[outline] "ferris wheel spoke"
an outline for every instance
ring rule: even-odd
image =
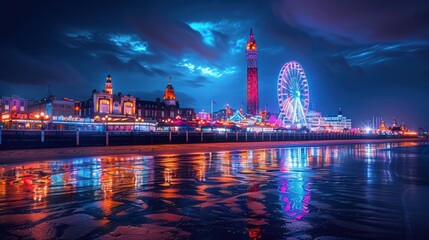
[[[297,110],[298,102],[300,101],[294,101],[294,109],[293,113],[294,117],[293,119],[294,119],[293,123],[297,122]]]
[[[283,108],[285,113],[289,118],[291,114],[290,113],[292,112],[291,105],[292,107],[292,103],[290,99],[289,98],[287,102],[285,102],[284,106],[285,107]]]
[[[304,85],[300,87],[300,92],[306,94],[308,93],[308,86],[306,85]]]
[[[298,78],[300,74],[299,73],[299,69],[295,68],[294,71],[295,69],[295,76]]]
[[[278,94],[279,98],[281,96],[288,96],[291,94],[288,92],[283,92]]]
[[[284,112],[287,112],[290,100],[291,99],[286,99],[282,104],[282,106],[281,107]]]
[[[299,75],[299,82],[302,87],[303,83],[305,86],[306,82],[305,79],[300,73]]]
[[[282,79],[285,85],[288,86],[290,85],[290,79],[289,79],[284,76]]]
[[[297,112],[301,115],[299,116],[305,117],[305,115],[303,111],[303,107],[301,101],[298,101],[297,106]]]
[[[302,79],[302,81],[300,83],[300,88],[308,88],[308,84],[306,80],[307,79]]]
[[[304,114],[304,109],[301,103],[299,105],[301,115],[304,122],[305,123],[306,123],[305,112]]]
[[[287,75],[289,78],[290,80],[292,76],[293,78],[293,69],[289,68],[287,71],[288,75]]]
[[[282,87],[282,88],[289,92],[290,92],[290,88],[289,85],[285,85],[283,86]]]

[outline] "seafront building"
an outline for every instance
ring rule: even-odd
[[[29,119],[28,108],[28,106],[29,100],[21,97],[17,95],[16,95],[9,96],[5,96],[1,97],[0,102],[0,108],[1,118],[4,128],[17,128],[17,120],[22,119]],[[35,119],[34,115],[32,117]]]
[[[146,120],[150,120],[160,122],[170,121],[174,119],[181,119],[185,121],[191,120],[195,119],[195,112],[193,108],[181,108],[178,101],[176,100],[176,96],[171,81],[169,81],[165,89],[165,92],[162,101],[159,97],[154,101],[152,101],[137,99],[137,116]]]
[[[113,89],[112,78],[109,73],[106,78],[105,87],[103,91],[98,91],[94,90],[90,98],[80,103],[80,116],[93,118],[98,120],[106,116],[113,118],[124,121],[135,119],[136,115],[135,107],[136,105],[136,97],[129,95],[125,95],[119,92],[118,94],[113,94]]]
[[[343,115],[341,108],[340,108],[336,116],[322,116],[322,113],[318,111],[309,111],[306,116],[306,120],[308,125],[308,127],[311,131],[322,132],[339,132],[350,131],[352,127],[352,120]]]
[[[13,95],[9,97],[4,95],[1,99],[0,104],[1,113],[8,113],[15,114],[26,113],[27,111],[28,104],[28,100],[21,97],[17,95]]]
[[[92,90],[91,97],[86,100],[80,101],[69,98],[65,98],[59,99],[52,95],[37,101],[24,99],[16,95],[9,97],[2,97],[1,102],[1,122],[4,129],[41,129],[60,130],[125,131],[155,131],[157,123],[170,122],[177,119],[184,121],[191,121],[195,119],[195,112],[193,108],[181,108],[175,94],[171,81],[169,81],[162,100],[158,98],[154,101],[143,100],[129,94],[115,93],[113,90],[113,83],[111,75],[107,75],[103,91]]]

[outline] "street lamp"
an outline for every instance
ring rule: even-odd
[[[49,118],[49,115],[46,114],[46,116],[44,112],[41,112],[39,116],[39,114],[36,114],[36,118],[39,119],[40,117],[41,123],[41,129],[43,130],[45,129],[44,124],[44,120],[49,120],[50,116]]]
[[[104,122],[105,126],[106,140],[106,146],[109,146],[109,142],[108,129],[108,121],[109,121],[112,119],[106,115],[105,117],[101,118],[102,122]]]
[[[107,131],[107,124],[108,116],[104,116],[106,117],[102,117],[101,120],[104,124],[106,133]]]
[[[134,127],[134,131],[136,131],[136,124],[137,122],[138,129],[141,130],[140,126],[140,122],[142,122],[145,120],[143,118],[139,117],[135,119]]]
[[[45,114],[46,113],[42,112],[40,114],[40,119],[42,123],[41,129],[44,130],[45,130],[45,126],[43,122],[43,121],[45,117]]]
[[[106,115],[106,116],[101,118],[101,121],[104,122],[105,128],[106,133],[108,130],[108,122],[112,120],[112,118]]]

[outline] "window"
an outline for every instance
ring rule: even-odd
[[[133,115],[134,113],[134,106],[132,102],[124,102],[124,114]]]
[[[100,99],[99,102],[99,113],[110,113],[110,108],[109,104],[110,104],[109,100],[105,99]]]

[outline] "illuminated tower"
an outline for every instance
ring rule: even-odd
[[[166,85],[165,93],[163,99],[165,104],[171,106],[177,105],[176,104],[176,97],[174,91],[174,89],[171,83],[171,81],[169,81],[167,87]]]
[[[246,51],[247,65],[247,113],[255,116],[258,112],[259,97],[258,92],[258,76],[257,59],[258,53],[255,39],[251,27],[250,32],[249,39],[247,43]]]
[[[104,91],[109,93],[112,94],[113,94],[112,79],[109,73],[106,78],[105,89]]]

